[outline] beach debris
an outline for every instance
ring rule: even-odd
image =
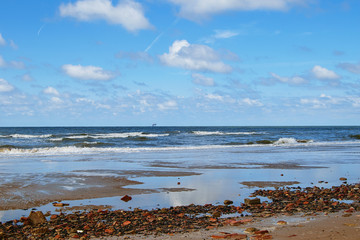
[[[229,200],[225,200],[224,203],[224,205],[229,205],[233,204],[233,201]]]
[[[27,219],[30,223],[32,225],[36,225],[40,224],[48,222],[47,221],[44,215],[41,211],[31,211],[29,217]]]
[[[343,177],[340,177],[339,180],[342,181],[347,181],[347,178]]]
[[[287,222],[282,220],[281,220],[277,222],[277,225],[287,225]]]
[[[122,197],[121,200],[125,202],[127,202],[133,199],[131,198],[133,197],[126,195]]]

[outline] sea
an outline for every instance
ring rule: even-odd
[[[348,183],[358,183],[360,179],[360,126],[278,126],[274,127],[208,126],[149,126],[147,127],[0,127],[0,187],[14,186],[13,193],[21,196],[21,188],[35,183],[50,184],[58,179],[59,174],[73,178],[72,184],[64,183],[63,187],[70,191],[81,191],[76,186],[78,177],[93,175],[100,176],[119,176],[143,183],[130,188],[156,190],[156,192],[135,195],[129,203],[121,202],[119,197],[92,198],[84,200],[68,200],[72,205],[81,204],[106,204],[118,209],[139,207],[144,208],[153,208],[192,204],[220,203],[227,198],[239,203],[249,196],[255,187],[244,182],[294,182],[303,187],[316,185],[323,187],[341,184],[339,177],[346,177]],[[0,211],[0,221],[26,215],[30,209],[14,209]],[[52,205],[36,206],[37,209],[48,210]],[[7,199],[0,195],[0,200],[6,203]],[[40,194],[47,194],[38,190]]]

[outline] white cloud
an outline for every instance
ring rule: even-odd
[[[338,65],[341,68],[348,71],[356,74],[360,74],[360,62],[356,64],[348,63],[342,63]]]
[[[192,82],[199,85],[206,86],[214,86],[215,84],[213,78],[207,77],[201,74],[195,73],[193,73],[192,76],[193,80]]]
[[[247,98],[245,98],[241,100],[240,99],[239,104],[243,105],[244,104],[251,106],[263,106],[263,102],[262,104],[259,100]]]
[[[0,54],[0,67],[4,67],[2,68],[8,67],[12,68],[23,69],[25,68],[25,64],[23,62],[17,61],[12,61],[8,62],[4,60],[2,56]]]
[[[214,38],[219,39],[225,39],[234,37],[238,35],[239,35],[239,33],[234,31],[226,30],[215,30]]]
[[[215,0],[167,0],[173,3],[180,6],[180,10],[179,15],[187,19],[196,20],[209,17],[209,16],[229,11],[242,11],[265,10],[284,11],[290,8],[294,5],[298,5],[306,3],[309,0],[221,0],[223,1]]]
[[[342,98],[336,98],[327,95],[323,93],[317,98],[306,98],[300,99],[300,103],[304,105],[308,105],[315,109],[322,108],[326,108],[331,106],[332,105],[338,105],[349,100]]]
[[[224,100],[223,96],[216,94],[207,94],[206,93],[205,98],[212,100],[222,101]]]
[[[75,78],[85,80],[98,80],[103,81],[112,79],[115,75],[111,72],[103,70],[101,67],[93,66],[87,66],[75,65],[67,64],[62,66],[63,71],[69,76]]]
[[[231,67],[221,61],[219,55],[216,51],[209,47],[205,45],[191,44],[185,40],[176,40],[169,48],[169,53],[165,53],[160,56],[160,60],[165,64],[169,66],[180,67],[185,69],[201,71],[209,71],[223,73],[227,73],[232,71]]]
[[[58,97],[52,97],[51,99],[51,103],[52,102],[56,104],[60,104],[63,103],[63,100]]]
[[[52,87],[48,87],[42,91],[46,94],[58,96],[60,95],[58,91],[54,88]]]
[[[113,6],[111,0],[79,0],[73,4],[71,3],[65,4],[61,4],[59,8],[61,16],[66,17],[73,17],[81,21],[90,21],[98,19],[103,19],[110,23],[115,24],[120,24],[125,28],[130,31],[135,31],[143,29],[147,29],[152,28],[152,26],[144,15],[143,8],[141,4],[132,0],[122,0],[115,6]]]
[[[157,104],[157,105],[159,109],[159,110],[163,111],[170,110],[174,110],[178,109],[178,107],[177,102],[173,100],[168,100],[170,101],[167,101],[163,103]]]
[[[315,66],[314,66],[312,70],[311,70],[314,75],[317,79],[325,80],[327,79],[331,80],[338,79],[341,77],[338,75],[333,71],[327,69],[318,65],[317,65]]]
[[[1,32],[0,35],[0,47],[2,44],[2,46],[6,45],[6,42],[4,38],[3,39]]]
[[[9,92],[15,89],[14,88],[11,84],[10,84],[4,79],[0,78],[0,92]]]
[[[270,73],[271,76],[276,80],[280,82],[285,83],[296,85],[302,84],[307,82],[306,81],[304,78],[303,78],[299,76],[289,77],[283,77],[278,75],[274,73]]]

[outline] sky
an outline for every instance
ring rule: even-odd
[[[12,0],[0,2],[0,126],[151,126],[154,122],[159,126],[226,126],[360,125],[360,1],[356,0],[144,0]]]

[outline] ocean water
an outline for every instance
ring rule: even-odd
[[[25,198],[21,190],[31,185],[51,186],[55,181],[68,191],[81,192],[84,187],[83,178],[91,176],[116,176],[144,183],[127,187],[133,189],[147,189],[156,191],[150,194],[138,194],[128,203],[122,202],[119,197],[107,197],[68,201],[73,205],[111,205],[114,209],[167,207],[176,205],[220,203],[227,198],[239,203],[249,196],[254,188],[241,183],[248,181],[296,181],[300,187],[316,185],[323,187],[341,184],[338,177],[346,177],[349,183],[360,182],[360,126],[287,127],[157,127],[34,127],[20,128],[12,127],[0,128],[0,188],[13,185],[12,194]],[[28,214],[29,209],[0,211],[0,221],[4,221]],[[44,206],[35,206],[41,210],[53,210],[49,204]],[[35,194],[51,194],[37,187]],[[0,198],[3,202],[12,199],[3,199],[3,194]]]
[[[300,145],[305,146],[318,145],[325,146],[356,144],[359,142],[355,135],[360,134],[360,127],[351,127],[32,127],[20,128],[12,127],[0,128],[0,157],[4,157],[12,155],[27,155],[31,156],[35,154],[44,155],[50,155],[54,154],[61,155],[72,154],[129,152],[148,151],[167,151],[197,149],[205,149],[235,147],[261,146],[266,145],[281,146]]]

